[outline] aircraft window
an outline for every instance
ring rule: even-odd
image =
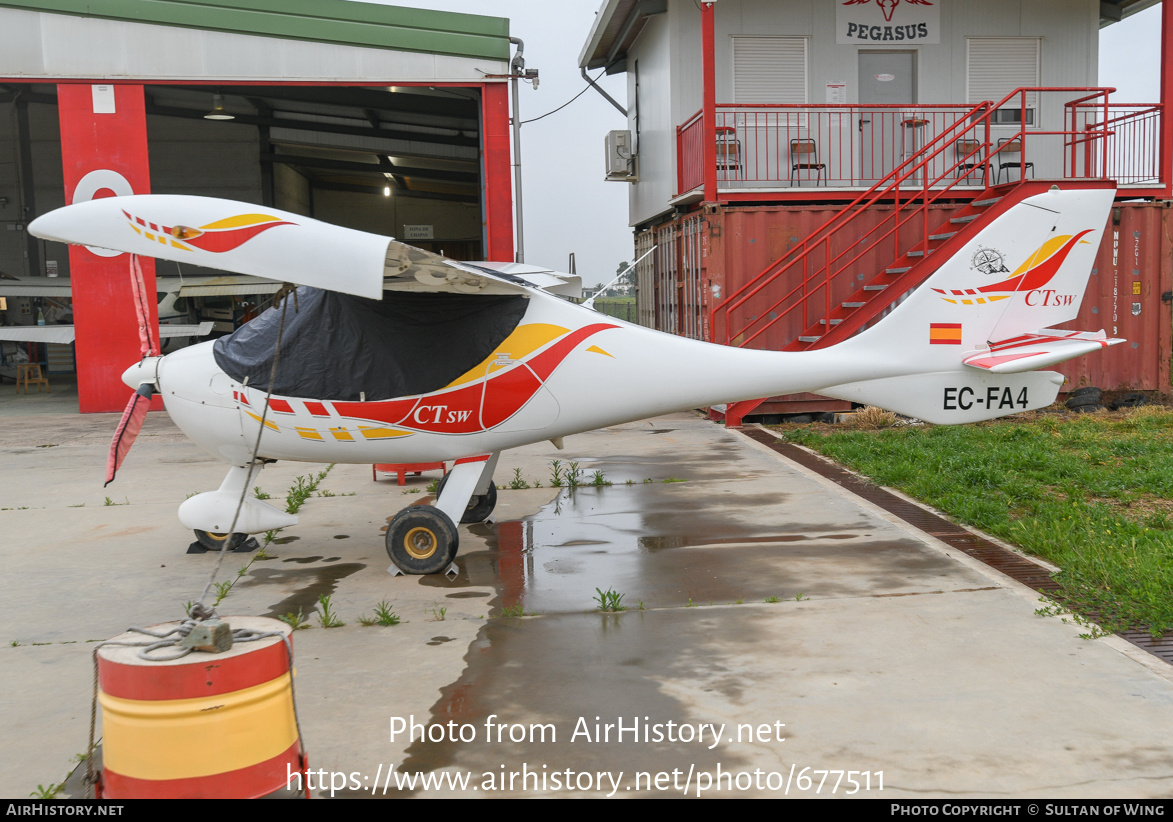
[[[420,293],[390,291],[381,302],[302,286],[298,291],[297,312],[290,294],[273,393],[284,396],[345,401],[378,400],[428,393],[443,387],[488,357],[521,321],[529,302],[525,296],[486,296]],[[273,307],[213,345],[217,365],[234,379],[259,390],[268,390],[273,355],[282,311]]]

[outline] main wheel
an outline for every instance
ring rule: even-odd
[[[228,533],[215,533],[195,529],[194,534],[200,545],[210,551],[219,551],[224,550],[233,551],[243,543],[249,536],[244,533],[233,533],[230,540]],[[225,549],[225,542],[229,543]]]
[[[403,573],[416,575],[441,573],[453,560],[458,550],[458,534],[456,526],[448,516],[438,509],[424,505],[415,505],[401,511],[391,519],[386,534],[386,549],[391,560]]]
[[[497,501],[497,488],[490,482],[487,492],[482,495],[472,495],[460,520],[461,524],[469,524],[481,522],[488,518],[494,509]],[[437,485],[436,498],[438,500],[449,475],[445,474]]]

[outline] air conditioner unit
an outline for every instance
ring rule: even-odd
[[[636,157],[632,152],[632,145],[631,132],[627,130],[614,130],[607,133],[605,141],[606,167],[606,180],[612,180],[633,182],[637,180],[636,171]]]

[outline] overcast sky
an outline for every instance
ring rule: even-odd
[[[592,89],[561,111],[522,127],[523,193],[526,261],[565,270],[569,253],[575,251],[578,271],[588,285],[609,280],[619,263],[631,257],[633,244],[627,216],[627,183],[605,181],[603,141],[607,130],[627,128],[625,118]],[[541,71],[538,90],[522,85],[520,96],[522,122],[556,108],[585,88],[576,62],[602,0],[399,0],[394,4],[505,17],[510,19],[510,33],[524,41],[527,66]],[[1100,84],[1117,87],[1115,102],[1158,102],[1159,85],[1160,9],[1158,5],[1101,31]],[[599,84],[626,106],[625,74],[602,78]]]

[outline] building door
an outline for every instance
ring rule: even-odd
[[[916,54],[915,50],[897,51],[881,51],[859,50],[858,55],[859,116],[857,125],[859,140],[859,182],[870,185],[883,177],[899,165],[921,137],[918,126],[909,124],[919,120],[898,106],[910,106],[916,103]]]

